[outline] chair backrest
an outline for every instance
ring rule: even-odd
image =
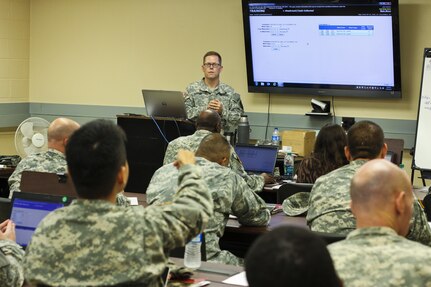
[[[344,235],[329,233],[319,232],[313,231],[313,233],[317,235],[325,241],[327,245],[338,241],[344,240],[346,237],[346,235]]]
[[[399,166],[402,162],[404,146],[404,140],[402,139],[395,139],[385,138],[384,140],[388,147],[388,152],[392,153],[391,162]]]
[[[184,258],[185,249],[184,245],[183,247],[178,247],[170,251],[169,254],[170,257],[180,258]],[[202,233],[201,255],[201,260],[203,261],[207,261],[206,250],[206,246],[205,233]]]
[[[11,200],[7,198],[0,198],[0,222],[2,222],[5,220],[10,218],[12,204],[11,206]]]
[[[311,192],[313,185],[312,183],[300,183],[288,182],[284,184],[277,190],[277,202],[278,204],[282,204],[284,200],[285,199],[296,193],[301,192]]]
[[[21,192],[34,193],[44,194],[59,195],[63,195],[73,197],[77,197],[75,189],[71,179],[67,174],[62,174],[41,172],[33,171],[23,171],[21,179],[20,188]]]

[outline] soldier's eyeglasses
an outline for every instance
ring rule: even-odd
[[[217,68],[221,66],[219,63],[205,63],[202,65],[206,68]]]

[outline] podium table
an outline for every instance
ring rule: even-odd
[[[178,137],[190,135],[195,132],[195,125],[188,121],[178,121],[161,118],[151,118],[140,115],[117,115],[117,124],[125,131],[127,138],[126,148],[127,152],[127,156],[130,172],[128,183],[125,190],[126,192],[145,193],[152,176],[157,169],[162,166],[165,152],[169,142]]]

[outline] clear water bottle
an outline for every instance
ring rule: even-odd
[[[200,267],[201,265],[201,250],[202,238],[202,234],[199,234],[188,243],[186,244],[185,248],[184,261],[184,265],[189,268],[196,269]]]
[[[278,128],[274,128],[274,130],[272,136],[272,144],[278,146],[279,146],[280,142],[280,136]]]
[[[291,152],[287,152],[284,158],[284,174],[286,179],[291,180],[294,178],[294,156]]]

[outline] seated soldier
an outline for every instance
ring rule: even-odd
[[[328,247],[338,273],[341,278],[347,286],[369,287],[376,286],[388,287],[405,286],[431,286],[431,266],[427,264],[431,257],[431,248],[416,242],[411,241],[404,238],[409,233],[409,225],[413,212],[413,204],[414,198],[410,181],[406,173],[390,162],[382,159],[375,159],[364,164],[355,174],[350,185],[351,205],[352,212],[356,219],[357,229],[351,232],[345,240],[332,244]]]
[[[65,147],[72,133],[80,127],[80,125],[71,119],[63,118],[57,118],[49,125],[48,132],[48,151],[37,153],[29,156],[21,160],[8,180],[10,191],[9,198],[11,198],[14,192],[20,191],[21,176],[23,171],[33,171],[55,173],[67,173],[67,167],[65,155]]]
[[[221,129],[221,119],[219,115],[216,111],[208,109],[201,112],[196,121],[196,132],[189,136],[180,137],[170,142],[167,147],[164,159],[163,164],[168,164],[174,162],[175,156],[179,149],[186,149],[195,152],[197,149],[202,139],[206,136],[212,133],[220,133]],[[265,173],[258,175],[248,175],[245,171],[243,166],[233,147],[230,147],[230,154],[229,167],[243,178],[251,189],[255,192],[259,192],[263,190],[264,184],[273,182],[273,178],[269,175]]]
[[[227,140],[221,135],[217,133],[213,133],[206,136],[201,142],[196,152],[196,159],[197,165],[201,167],[204,175],[204,179],[211,193],[214,203],[214,215],[210,220],[206,229],[205,228],[206,252],[208,261],[220,262],[233,265],[239,265],[243,264],[243,260],[224,250],[220,250],[219,239],[223,236],[225,227],[230,213],[237,216],[239,222],[244,225],[257,226],[267,226],[270,216],[265,203],[259,196],[250,189],[242,178],[230,169],[226,167],[229,161],[229,156],[230,146]],[[178,180],[181,176],[172,164],[168,164],[158,169],[153,176],[146,193],[148,203],[154,205],[162,205],[164,206],[175,198]]]
[[[122,191],[127,182],[129,171],[126,157],[125,136],[122,130],[111,121],[97,120],[86,124],[74,133],[70,139],[66,149],[68,168],[79,198],[66,207],[55,210],[43,219],[36,230],[26,251],[24,266],[25,277],[31,284],[55,286],[96,286],[141,284],[138,286],[162,286],[161,275],[165,268],[168,258],[165,252],[183,245],[202,231],[212,214],[213,207],[211,197],[201,177],[200,168],[194,165],[194,155],[187,151],[180,151],[175,166],[179,169],[180,179],[178,190],[171,206],[162,207],[149,207],[145,209],[141,206],[131,207],[115,206],[116,194]]]
[[[354,124],[349,130],[347,136],[347,145],[345,148],[346,157],[351,163],[318,178],[315,183],[310,194],[307,222],[311,230],[320,232],[333,233],[341,235],[345,235],[356,229],[356,221],[350,209],[350,182],[355,172],[369,160],[385,157],[387,150],[387,146],[384,142],[384,133],[380,126],[370,121],[361,121]],[[409,233],[406,238],[431,246],[431,231],[423,210],[416,199],[414,202],[414,210],[412,215]]]
[[[22,264],[24,257],[24,252],[22,248],[15,242],[15,225],[10,219],[0,223],[0,286],[7,287],[22,287],[24,280],[24,274]]]
[[[284,286],[307,287],[341,287],[342,285],[335,271],[334,266],[324,241],[308,230],[300,227],[290,226],[284,226],[275,229],[263,235],[256,240],[248,252],[245,261],[245,267],[247,279],[250,287]]]

